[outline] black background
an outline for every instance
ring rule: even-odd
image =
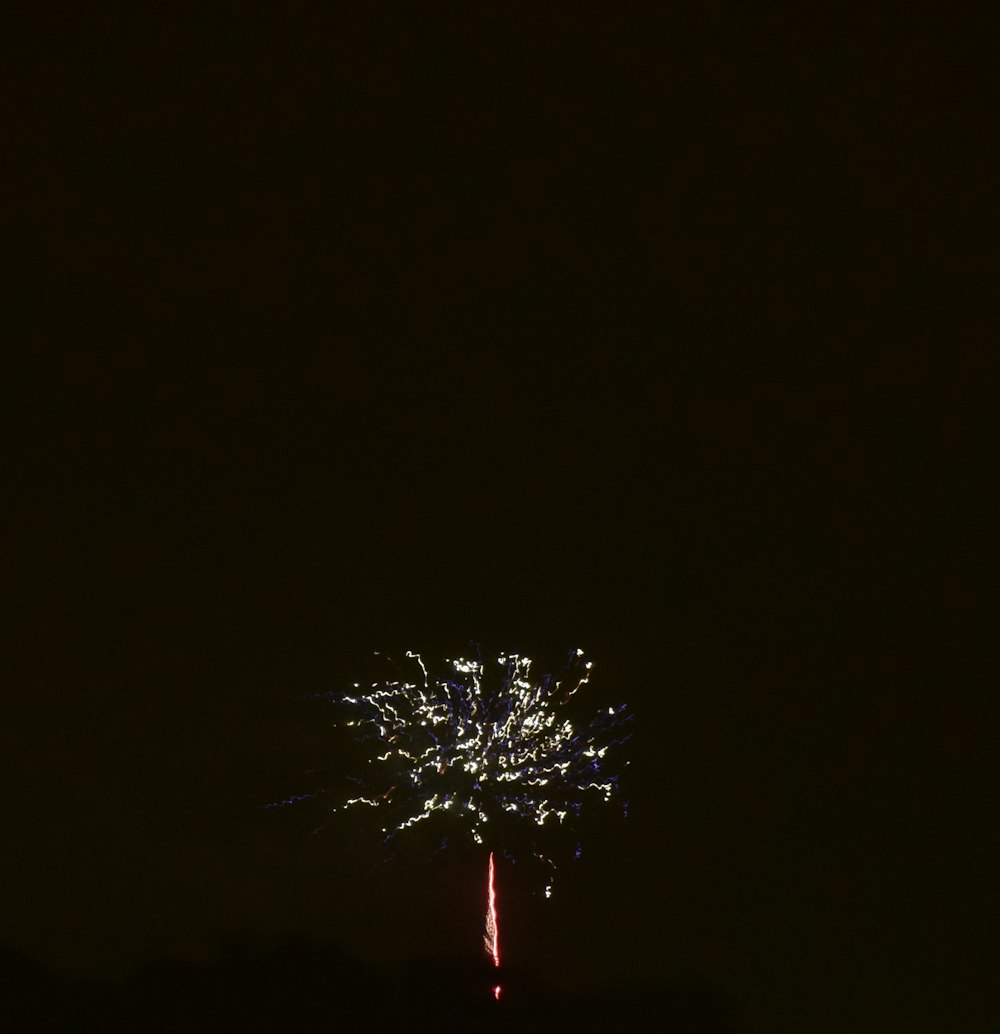
[[[983,932],[986,736],[966,632],[974,614],[962,554],[986,525],[986,508],[968,501],[987,380],[965,345],[983,337],[965,273],[983,243],[985,102],[955,26],[915,11],[683,8],[332,5],[43,11],[12,28],[5,236],[14,257],[6,353],[2,783],[5,984],[28,1023],[144,1030],[366,1029],[567,1022],[611,1029],[648,1022],[677,1030],[955,1030],[985,1010]],[[314,787],[349,759],[311,695],[345,687],[379,650],[451,657],[472,640],[553,663],[579,644],[595,659],[592,704],[629,702],[636,716],[627,777],[630,817],[592,816],[582,856],[544,901],[509,863],[499,871],[508,996],[495,1008],[479,956],[485,856],[468,849],[383,863],[377,838],[349,822],[314,835],[324,804],[274,812],[263,804]]]

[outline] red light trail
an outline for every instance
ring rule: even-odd
[[[488,879],[488,904],[486,921],[485,945],[487,953],[491,955],[495,967],[500,967],[499,938],[498,921],[496,907],[495,872],[494,857],[492,851],[489,858]],[[498,1000],[502,991],[500,983],[493,986],[494,998]]]

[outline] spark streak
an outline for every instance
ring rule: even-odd
[[[484,941],[487,953],[491,955],[495,967],[499,969],[500,963],[498,918],[496,908],[495,869],[493,851],[489,857],[488,880],[488,900]],[[498,983],[493,986],[494,999],[499,1000],[502,986]]]

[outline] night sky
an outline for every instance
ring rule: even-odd
[[[1,957],[22,1029],[269,1030],[520,1029],[572,1018],[574,1028],[816,1032],[962,1029],[986,1011],[986,956],[974,950],[988,875],[975,847],[987,826],[985,725],[955,662],[974,606],[955,555],[986,526],[985,510],[962,501],[970,464],[981,454],[957,429],[986,396],[960,345],[978,335],[968,283],[952,269],[979,248],[985,114],[976,76],[945,22],[919,16],[705,5],[638,10],[470,4],[434,8],[360,3],[212,7],[45,12],[14,28],[3,233],[16,268],[5,284],[2,680],[5,704],[0,731]],[[315,698],[370,671],[372,651],[455,657],[472,641],[555,665],[577,645],[596,661],[587,703],[628,703],[636,716],[623,784],[629,815],[599,809],[584,822],[582,858],[561,870],[551,902],[509,861],[498,872],[508,998],[490,1003],[481,949],[486,854],[420,839],[389,862],[373,821],[328,822],[327,802],[267,810],[266,803],[341,780],[359,756]]]

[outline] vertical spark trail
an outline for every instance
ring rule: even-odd
[[[496,907],[495,872],[494,857],[492,851],[489,858],[488,879],[488,902],[486,919],[485,946],[487,953],[491,955],[494,966],[498,968],[500,964],[498,923]],[[493,992],[495,999],[499,1000],[501,989],[500,983],[493,986]]]

